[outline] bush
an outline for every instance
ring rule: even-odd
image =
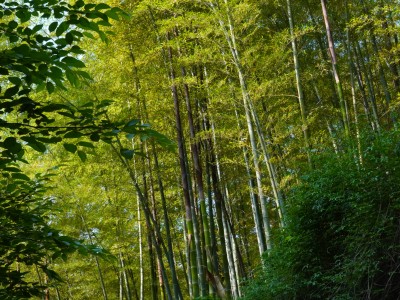
[[[304,176],[299,184],[291,190],[288,199],[288,227],[277,236],[276,246],[265,260],[265,264],[257,280],[248,285],[245,292],[247,299],[396,299],[400,292],[400,287],[397,283],[400,279],[400,242],[399,238],[400,194],[400,145],[397,133],[392,132],[368,142],[368,146],[364,146],[363,163],[359,164],[354,153],[340,154],[324,154],[316,159],[316,168]]]

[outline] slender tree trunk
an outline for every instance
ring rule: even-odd
[[[310,150],[311,150],[308,125],[307,122],[307,114],[305,105],[304,96],[303,90],[301,82],[300,66],[298,56],[296,38],[295,39],[293,20],[291,6],[291,1],[287,0],[287,10],[289,22],[289,26],[291,38],[291,43],[293,56],[294,66],[296,81],[296,85],[298,97],[303,133],[309,166],[312,167],[311,154]]]
[[[206,141],[206,166],[208,194],[208,212],[210,223],[210,228],[211,256],[212,260],[211,260],[213,272],[218,275],[219,271],[218,258],[217,247],[217,242],[215,233],[216,231],[215,227],[214,208],[212,199],[213,199],[212,193],[211,164],[211,160],[210,156],[212,151],[210,143]]]
[[[122,276],[123,278],[122,271],[120,271],[118,272],[119,286],[119,300],[123,300],[124,296],[124,292],[123,281]]]
[[[341,114],[346,136],[349,136],[350,133],[349,128],[349,121],[347,105],[344,98],[342,84],[339,75],[338,71],[336,55],[333,38],[331,32],[326,5],[326,0],[321,0],[322,12],[326,29],[327,40],[328,40],[330,56],[331,56],[332,69],[335,81],[337,92],[339,99]]]
[[[140,283],[140,300],[144,300],[144,277],[143,258],[143,252],[142,233],[141,217],[140,204],[140,200],[138,195],[137,197],[137,215],[138,233],[139,241],[138,239],[139,247],[139,263]]]
[[[231,288],[231,292],[234,300],[238,297],[238,288],[236,279],[237,277],[235,266],[233,258],[233,254],[232,245],[231,241],[229,228],[227,219],[229,218],[225,211],[221,208],[223,211],[222,215],[223,221],[223,228],[225,241],[226,249],[226,254],[228,263],[229,273],[229,279]]]
[[[131,300],[132,299],[131,294],[131,290],[129,285],[127,272],[124,259],[121,251],[119,251],[119,256],[121,271],[122,278],[124,289],[125,287],[125,292],[126,298],[127,300]]]
[[[355,84],[355,80],[353,70],[353,57],[351,47],[350,37],[350,33],[348,29],[346,30],[347,46],[347,50],[349,59],[348,63],[349,63],[350,78],[351,90],[353,107],[354,115],[354,124],[356,132],[356,138],[358,153],[358,159],[360,164],[364,163],[363,162],[361,143],[360,135],[359,120],[357,106],[356,95]],[[347,22],[349,19],[348,2],[346,0],[346,16]]]

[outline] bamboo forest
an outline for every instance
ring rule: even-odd
[[[229,299],[257,300],[274,299],[400,299],[400,0],[0,0],[0,299],[140,300]]]

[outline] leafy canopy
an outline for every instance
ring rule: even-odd
[[[39,280],[29,281],[26,276],[33,265],[41,271],[51,280],[62,280],[59,276],[49,268],[49,261],[59,258],[66,259],[71,252],[78,251],[83,254],[108,254],[99,247],[85,245],[80,241],[63,235],[58,231],[51,228],[49,213],[53,199],[44,196],[48,188],[49,175],[38,175],[33,180],[21,171],[19,163],[28,163],[25,153],[27,146],[41,153],[46,153],[48,145],[62,142],[65,150],[77,154],[83,162],[86,158],[86,150],[94,148],[93,142],[103,141],[109,143],[120,133],[128,134],[130,139],[138,134],[143,138],[154,137],[159,139],[161,143],[168,143],[165,137],[136,121],[113,123],[106,117],[107,107],[113,102],[109,100],[91,101],[79,107],[49,99],[49,95],[59,89],[66,90],[67,83],[76,87],[92,78],[84,70],[85,64],[82,60],[86,52],[78,44],[85,37],[94,39],[97,35],[104,42],[108,41],[106,28],[111,26],[110,19],[119,20],[121,16],[128,17],[123,11],[105,4],[86,4],[81,0],[76,1],[72,4],[66,1],[50,0],[36,0],[8,1],[0,0],[0,126],[2,131],[0,142],[0,299],[20,299],[42,294],[45,288],[44,283]],[[122,154],[127,158],[131,158],[134,153],[125,148]]]

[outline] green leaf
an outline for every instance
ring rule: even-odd
[[[15,43],[19,41],[19,37],[16,35],[10,35],[9,38],[10,43]]]
[[[13,172],[22,172],[19,168],[13,167],[6,167],[1,169],[4,171]]]
[[[58,137],[52,137],[48,138],[40,137],[35,138],[39,141],[40,141],[47,144],[54,144],[62,141],[62,138]]]
[[[110,6],[104,3],[99,3],[101,4],[96,5],[95,10],[100,11],[98,10],[109,9],[110,7]]]
[[[80,8],[84,6],[85,4],[83,0],[80,0],[76,1],[76,2],[74,6],[76,8]]]
[[[132,150],[126,149],[122,149],[121,148],[120,153],[124,158],[128,159],[132,159],[134,155],[134,151]]]
[[[175,143],[166,136],[154,130],[150,129],[146,129],[145,134],[146,135],[142,135],[147,138],[146,136],[154,138],[158,144],[159,144],[163,147],[171,151],[175,150],[176,146]]]
[[[35,34],[43,28],[43,24],[41,24],[34,26],[32,29],[32,30],[31,34]]]
[[[95,37],[93,36],[94,35],[89,32],[83,32],[83,34],[87,37],[91,39],[95,39]]]
[[[8,29],[12,31],[13,30],[18,27],[18,23],[15,21],[13,20],[9,22],[8,25]]]
[[[78,70],[74,72],[76,73],[76,74],[82,78],[89,80],[93,80],[93,79],[87,72]]]
[[[16,12],[16,16],[20,19],[21,23],[27,22],[31,17],[31,13],[26,9],[21,9]]]
[[[15,85],[18,86],[22,84],[22,80],[18,77],[8,77],[8,80]]]
[[[13,48],[13,51],[18,55],[23,56],[21,57],[28,56],[31,50],[31,49],[27,44],[23,44],[19,46]],[[29,70],[28,68],[27,72]]]
[[[70,32],[68,32],[65,36],[66,41],[68,44],[72,44],[74,40],[74,35]]]
[[[48,277],[49,279],[54,280],[59,282],[63,282],[62,278],[54,271],[47,268],[43,268],[43,270]]]
[[[107,44],[109,43],[109,39],[108,39],[106,34],[104,32],[100,31],[98,33],[102,41],[103,42]]]
[[[95,4],[89,3],[90,4],[86,4],[84,8],[85,8],[86,11],[90,10],[96,6]]]
[[[98,142],[100,139],[100,135],[97,133],[92,133],[90,136],[90,140],[95,141],[93,142]]]
[[[109,106],[113,103],[115,102],[112,100],[103,100],[95,107],[98,109],[104,108]]]
[[[68,56],[64,58],[61,61],[65,63],[70,67],[73,67],[82,68],[86,67],[84,63],[81,61],[73,57]]]
[[[11,177],[14,179],[18,179],[26,181],[30,181],[30,178],[26,175],[22,173],[12,173]]]
[[[79,86],[79,80],[75,73],[68,69],[66,69],[66,76],[71,85],[77,87]]]
[[[79,46],[75,45],[71,47],[70,52],[76,54],[83,54],[85,53]]]
[[[66,109],[70,108],[66,105],[58,103],[50,103],[50,104],[42,106],[42,109],[40,109],[44,112],[52,112],[65,109]]]
[[[112,19],[119,21],[120,19],[119,15],[120,11],[120,10],[113,8],[105,12],[106,15]]]
[[[52,78],[56,78],[61,79],[63,77],[63,73],[61,69],[57,67],[53,66],[51,68],[50,66],[51,76]]]
[[[92,143],[87,142],[83,141],[79,142],[78,141],[78,145],[89,148],[93,149],[95,148]]]
[[[77,146],[73,144],[65,143],[63,145],[65,149],[69,152],[74,153],[77,151]]]
[[[135,125],[140,124],[140,119],[134,119],[130,121],[124,126],[126,127],[137,126]]]
[[[35,137],[31,137],[27,136],[29,137],[21,137],[22,140],[28,143],[28,147],[29,146],[35,150],[39,152],[44,153],[46,150],[46,146],[42,143],[38,141]]]
[[[55,87],[53,83],[49,81],[46,83],[46,88],[49,94],[51,94],[55,91]]]
[[[3,144],[6,149],[12,153],[17,153],[21,151],[22,149],[22,148],[21,144],[18,143],[15,137],[8,137],[4,140]]]
[[[1,67],[0,68],[0,75],[8,75],[9,73],[8,69]]]
[[[64,135],[64,138],[79,138],[83,136],[84,135],[80,132],[76,131],[70,131]]]
[[[61,36],[64,32],[68,30],[69,26],[69,23],[67,22],[63,22],[61,23],[60,23],[55,33],[56,33],[57,36]]]
[[[14,86],[9,88],[5,91],[4,96],[4,97],[10,99],[15,95],[17,94],[19,90],[19,86]]]
[[[75,119],[75,115],[73,113],[69,112],[61,111],[57,111],[58,114],[64,116],[69,117],[67,118]]]
[[[106,21],[102,20],[100,21],[98,21],[97,24],[101,26],[110,27],[112,26],[112,24]]]
[[[87,160],[87,156],[85,152],[78,150],[78,155],[82,162],[85,162]]]
[[[52,23],[51,23],[48,28],[49,32],[51,32],[55,31],[58,25],[58,22],[56,21]]]

